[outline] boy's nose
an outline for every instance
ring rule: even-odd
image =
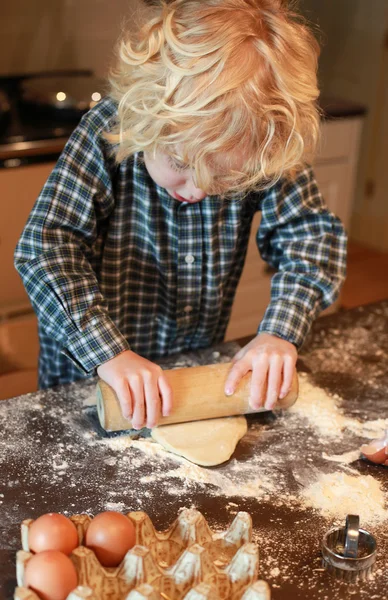
[[[192,198],[196,199],[197,200],[201,200],[205,198],[207,194],[202,189],[195,187],[195,185],[193,183],[190,190]]]

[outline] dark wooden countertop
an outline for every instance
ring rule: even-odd
[[[50,511],[93,514],[109,508],[124,511],[143,509],[149,513],[157,528],[164,529],[175,519],[180,508],[194,506],[203,513],[214,529],[227,528],[237,510],[249,510],[253,519],[255,540],[258,544],[261,560],[260,576],[270,582],[273,600],[314,599],[382,599],[387,597],[388,521],[368,529],[378,538],[378,568],[373,580],[352,586],[333,580],[320,568],[320,540],[333,523],[333,519],[293,501],[300,490],[300,474],[305,468],[346,472],[372,476],[388,494],[387,469],[359,459],[345,466],[324,460],[325,453],[336,455],[358,448],[363,439],[347,430],[329,444],[310,424],[295,413],[274,414],[266,413],[250,418],[248,435],[240,444],[233,460],[215,469],[201,470],[208,474],[209,482],[188,480],[172,472],[183,465],[172,459],[164,459],[161,467],[158,458],[134,448],[119,449],[113,444],[123,438],[101,438],[96,424],[94,410],[87,401],[94,389],[93,380],[0,402],[0,599],[12,599],[15,582],[15,553],[20,548],[19,529],[21,521]],[[299,373],[309,373],[310,382],[342,397],[341,415],[361,421],[387,418],[388,301],[323,317],[316,322],[299,360]],[[200,364],[227,360],[237,350],[235,345],[228,344],[197,354],[174,357],[162,365],[166,367]],[[268,486],[264,493],[245,495],[239,489],[217,489],[217,476],[233,483],[238,476],[242,486],[250,483],[254,469],[279,481],[279,487]]]
[[[367,112],[367,107],[359,102],[355,102],[335,97],[321,96],[319,99],[319,105],[323,115],[326,120],[360,117],[364,116]]]

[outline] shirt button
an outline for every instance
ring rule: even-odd
[[[192,264],[195,260],[194,256],[190,254],[187,254],[185,258],[185,262],[188,264]]]
[[[192,306],[188,305],[184,308],[184,312],[186,313],[190,313],[193,309]]]

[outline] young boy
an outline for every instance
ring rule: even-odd
[[[236,355],[224,391],[231,395],[244,374],[252,370],[251,406],[272,408],[278,396],[285,396],[291,384],[298,351],[315,316],[336,298],[345,274],[345,235],[341,222],[326,209],[307,161],[314,148],[319,127],[316,97],[317,45],[307,28],[288,12],[281,0],[176,0],[155,8],[135,40],[121,42],[118,66],[111,79],[111,95],[86,114],[68,142],[33,209],[16,250],[15,262],[38,316],[41,347],[39,381],[42,388],[98,374],[116,390],[124,416],[131,417],[136,428],[153,425],[172,410],[173,396],[162,370],[152,361],[166,355],[222,342],[245,257],[252,219],[257,210],[263,215],[256,240],[263,259],[278,270],[272,281],[272,298],[255,338]]]

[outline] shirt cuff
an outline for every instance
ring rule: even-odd
[[[306,307],[301,304],[293,303],[282,300],[270,303],[267,309],[258,329],[258,333],[266,333],[274,335],[289,342],[294,344],[298,350],[303,345],[314,318],[312,314],[306,311]]]
[[[84,372],[88,374],[93,373],[97,367],[118,355],[122,352],[130,349],[128,342],[109,318],[96,323],[97,319],[93,319],[93,323],[94,327],[81,332],[79,330],[68,337],[68,342],[63,352],[65,354]]]

